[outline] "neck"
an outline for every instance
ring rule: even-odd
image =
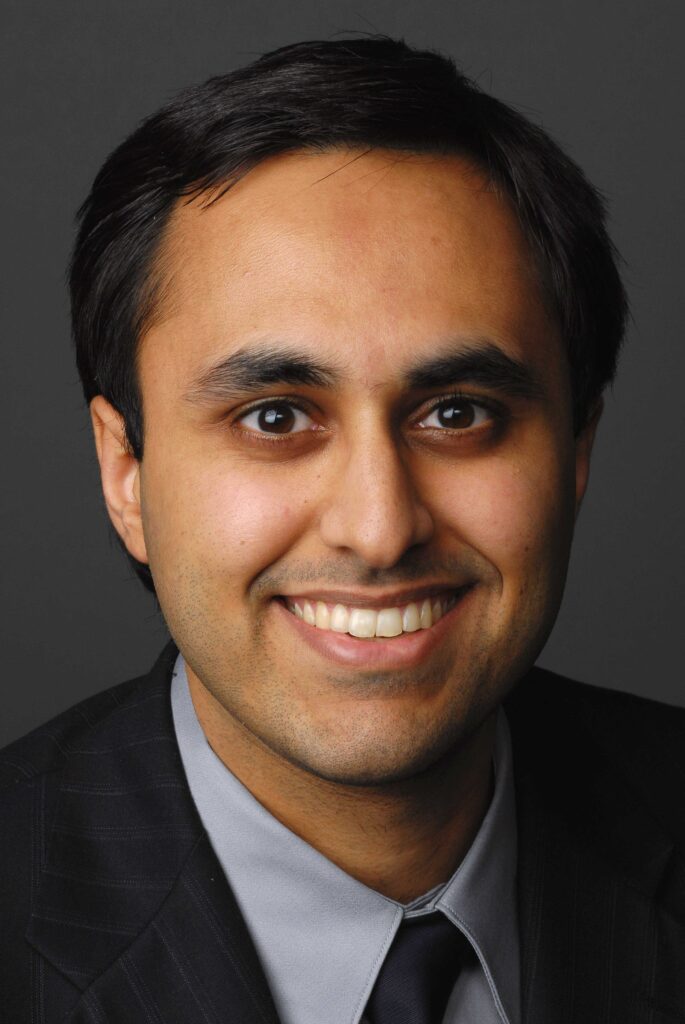
[[[250,792],[274,817],[354,878],[388,897],[405,904],[447,880],[458,866],[473,841],[491,800],[493,784],[492,758],[496,718],[495,712],[461,745],[425,771],[409,779],[377,787],[344,785],[322,779],[274,754],[251,733],[229,716],[194,675],[188,672],[191,695],[201,725],[214,752]]]

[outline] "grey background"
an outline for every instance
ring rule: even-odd
[[[247,62],[259,53],[300,39],[377,30],[450,53],[481,85],[546,127],[581,164],[611,202],[613,236],[624,258],[634,317],[617,385],[609,399],[597,446],[590,491],[581,517],[564,606],[541,663],[577,678],[685,705],[681,652],[683,537],[683,288],[684,247],[683,33],[685,8],[681,0],[451,0],[356,0],[338,3],[210,0],[43,0],[3,0],[0,64],[2,139],[2,309],[0,354],[3,452],[0,506],[2,681],[0,743],[25,731],[82,697],[147,669],[167,637],[162,620],[109,538],[88,422],[71,356],[64,272],[73,234],[73,215],[106,155],[136,123],[184,85]]]

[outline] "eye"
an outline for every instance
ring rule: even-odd
[[[284,401],[271,401],[251,410],[239,418],[237,422],[244,428],[253,432],[280,435],[298,433],[315,427],[314,421],[302,410],[291,403]]]
[[[434,407],[430,414],[419,422],[420,427],[433,429],[448,428],[454,430],[462,430],[481,427],[494,418],[494,413],[484,405],[469,399],[456,396],[444,400]]]

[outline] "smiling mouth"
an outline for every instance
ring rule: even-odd
[[[387,639],[429,629],[448,613],[469,588],[464,587],[451,591],[443,591],[438,595],[399,605],[373,609],[367,607],[300,598],[282,597],[281,601],[288,611],[306,624],[319,630],[349,635],[361,639]]]

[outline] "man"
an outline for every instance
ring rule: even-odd
[[[3,756],[3,1021],[349,1024],[685,1021],[683,713],[640,699],[587,687],[532,667],[556,617],[605,387],[613,375],[627,308],[600,200],[580,171],[544,133],[464,79],[447,59],[384,38],[297,44],[189,91],[142,125],[105,163],[84,206],[71,274],[75,341],[112,523],[145,584],[154,589],[174,640],[149,675],[94,697],[6,750]]]

